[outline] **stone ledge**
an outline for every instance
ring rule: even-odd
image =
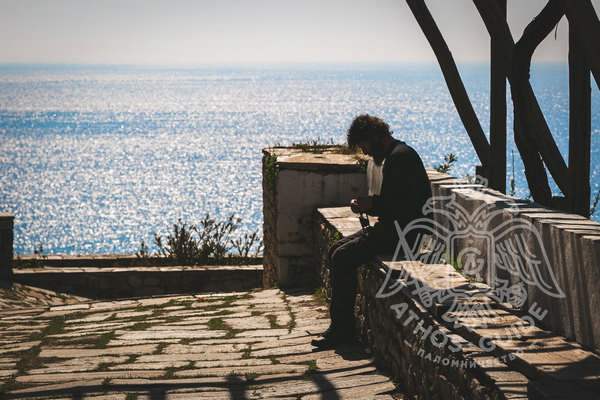
[[[102,268],[77,268],[73,267],[63,268],[50,267],[34,268],[22,268],[14,270],[14,280],[19,283],[64,293],[91,298],[105,299],[124,298],[170,294],[182,294],[219,291],[234,291],[249,290],[261,287],[263,267],[258,265],[228,266],[197,266]]]
[[[426,396],[440,390],[444,394],[443,398],[460,398],[467,395],[472,398],[537,398],[541,399],[576,398],[597,398],[600,393],[600,357],[550,332],[530,326],[504,304],[495,304],[486,296],[468,298],[464,301],[478,301],[491,305],[485,319],[486,324],[482,327],[480,315],[463,310],[454,314],[455,325],[439,318],[448,310],[448,306],[435,301],[426,305],[413,291],[415,284],[436,289],[459,289],[485,292],[486,284],[470,282],[448,265],[428,265],[408,261],[390,262],[388,257],[379,257],[368,268],[361,268],[359,276],[358,318],[361,337],[373,347],[376,355],[393,371],[396,378],[407,385],[409,394]],[[345,236],[360,229],[360,223],[347,207],[318,209],[322,242],[320,246],[322,256],[330,238],[339,235]],[[443,349],[434,349],[429,342],[418,337],[415,333],[427,330],[444,332],[449,341]],[[388,283],[395,280],[402,289],[387,298],[375,298],[389,273],[391,278]],[[399,304],[406,304],[408,310],[419,317],[421,325],[399,323]],[[473,369],[449,368],[431,362],[437,357],[441,360],[452,358],[448,363],[460,366],[467,362]],[[328,288],[330,277],[325,263],[321,271],[324,288]],[[517,336],[509,327],[518,326],[527,334]],[[494,347],[492,352],[478,347],[479,343]],[[419,359],[418,354],[432,354],[429,360]],[[450,346],[460,351],[450,352]]]
[[[165,266],[171,266],[178,267],[182,264],[178,261],[165,257],[159,257],[141,258],[131,254],[103,254],[81,255],[52,254],[47,256],[31,255],[19,255],[14,258],[13,263],[14,268],[19,269],[45,267],[70,268],[83,267],[102,268],[125,267],[139,267],[150,266],[154,268]],[[197,265],[192,265],[193,267],[202,266],[208,266],[254,264],[258,264],[262,263],[262,257],[251,257],[248,262],[244,259],[237,257],[231,257],[219,262],[212,260],[205,262],[198,261]]]
[[[346,172],[360,172],[364,171],[364,167],[360,160],[366,160],[366,158],[358,154],[344,154],[335,151],[340,146],[332,146],[328,147],[324,147],[318,151],[312,152],[307,152],[300,149],[288,147],[275,147],[264,149],[263,154],[277,157],[277,164],[279,169],[285,169],[305,171],[312,171],[317,173]]]
[[[14,270],[15,274],[28,274],[51,273],[76,273],[80,272],[93,273],[118,273],[141,272],[172,272],[195,271],[263,271],[262,265],[249,265],[231,266],[227,265],[225,266],[171,266],[127,267],[85,267],[81,268],[73,267],[64,267],[64,268],[48,266],[31,268],[19,268]]]

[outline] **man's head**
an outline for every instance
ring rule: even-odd
[[[385,151],[391,138],[391,132],[388,124],[378,117],[363,114],[354,119],[347,133],[347,140],[349,148],[354,148],[359,147],[364,153],[373,157],[376,164],[381,164],[385,156]]]

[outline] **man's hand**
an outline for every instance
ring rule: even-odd
[[[355,213],[367,213],[371,210],[373,206],[373,202],[372,198],[367,196],[368,197],[360,197],[356,199],[352,199],[350,203],[351,210]]]

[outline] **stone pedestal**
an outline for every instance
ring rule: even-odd
[[[12,286],[12,272],[13,250],[13,237],[14,215],[7,213],[0,213],[0,286]]]
[[[366,162],[356,154],[344,154],[340,147],[330,147],[310,150],[298,148],[271,148],[263,150],[263,173],[264,261],[263,286],[268,287],[276,285],[280,287],[304,287],[317,286],[319,282],[319,262],[314,250],[314,233],[313,228],[317,207],[347,206],[352,198],[367,195],[367,188],[365,170]]]

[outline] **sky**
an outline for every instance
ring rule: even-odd
[[[434,55],[404,0],[72,0],[0,0],[0,63],[118,64],[155,65],[330,63],[390,63],[435,61]],[[427,0],[428,5],[458,62],[477,62],[489,60],[489,36],[471,0]],[[508,0],[508,20],[514,37],[519,38],[526,24],[544,7],[545,0]],[[536,51],[534,61],[567,61],[568,25],[564,17],[559,25],[556,41],[553,34]],[[596,10],[600,11],[600,0],[592,0]]]

